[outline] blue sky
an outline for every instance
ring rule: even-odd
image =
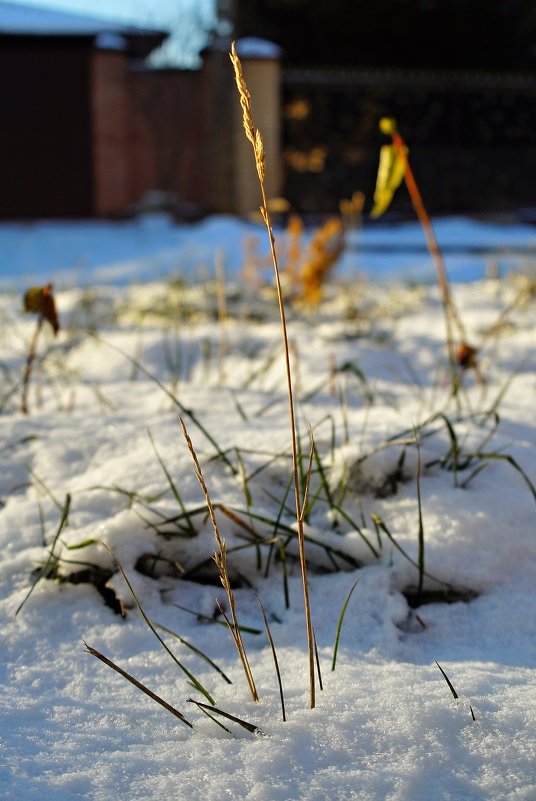
[[[156,59],[163,63],[173,63],[186,66],[195,66],[199,49],[203,46],[206,36],[204,31],[214,23],[215,15],[215,0],[7,0],[14,5],[29,5],[110,18],[120,21],[125,21],[172,31],[172,36]]]

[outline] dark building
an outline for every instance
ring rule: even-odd
[[[0,219],[40,218],[114,217],[149,208],[163,207],[182,216],[211,212],[247,212],[259,205],[253,160],[243,134],[241,111],[228,52],[231,40],[218,40],[204,52],[200,69],[148,69],[146,58],[165,38],[167,34],[95,19],[0,2],[0,101],[4,119],[0,131],[0,173],[4,182],[0,199]],[[243,51],[245,73],[258,100],[256,106],[272,168],[266,182],[272,195],[280,193],[280,81],[278,48],[253,46]]]
[[[165,37],[164,33],[124,26],[84,17],[0,2],[0,103],[4,121],[0,129],[0,171],[3,187],[0,197],[0,216],[6,218],[47,217],[78,217],[113,213],[127,205],[131,197],[128,144],[132,144],[126,83],[131,65],[143,60]]]

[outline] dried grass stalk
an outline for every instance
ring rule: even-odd
[[[309,596],[301,499],[298,454],[290,356],[284,303],[274,238],[267,201],[264,179],[266,169],[264,149],[261,133],[254,127],[250,95],[243,76],[242,67],[233,41],[230,56],[233,66],[243,114],[243,126],[247,138],[252,144],[260,187],[262,203],[260,209],[268,234],[275,278],[282,331],[286,368],[293,465],[293,473],[295,493],[295,503],[304,603],[309,662],[310,707],[315,708],[315,670],[314,643]]]
[[[226,543],[221,536],[214,509],[196,452],[183,420],[180,416],[179,419],[185,440],[193,460],[196,475],[204,495],[212,524],[217,547],[213,557],[219,571],[221,582],[227,596],[232,621],[227,620],[229,629],[233,637],[244,671],[253,701],[257,702],[259,698],[241,635],[236,613],[236,605],[228,574],[227,563]]]

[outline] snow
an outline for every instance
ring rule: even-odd
[[[189,280],[203,279],[213,274],[214,252],[219,249],[223,257],[227,274],[232,277],[239,275],[244,257],[244,246],[247,239],[254,242],[261,256],[269,253],[262,225],[224,215],[209,217],[194,225],[177,224],[163,213],[152,213],[122,222],[90,221],[57,222],[51,221],[0,223],[0,248],[4,256],[0,268],[0,289],[21,290],[26,284],[52,280],[59,286],[86,286],[96,282],[117,284],[163,277],[178,271]],[[483,222],[461,217],[435,219],[434,225],[439,244],[446,248],[444,256],[452,281],[465,281],[484,278],[489,261],[495,260],[501,273],[533,265],[536,251],[536,232],[533,226],[525,224]],[[426,251],[422,230],[417,222],[392,225],[379,224],[367,225],[350,233],[348,249],[338,267],[338,274],[351,276],[358,272],[371,278],[403,278],[407,280],[435,281],[434,265]]]
[[[140,222],[2,225],[0,235],[3,251],[0,344],[1,395],[0,568],[1,601],[0,798],[12,801],[141,801],[150,798],[336,801],[533,801],[536,797],[536,638],[534,494],[536,463],[533,437],[535,385],[533,276],[523,263],[498,279],[456,283],[452,290],[471,343],[480,346],[479,363],[484,385],[468,370],[458,406],[450,397],[443,320],[432,267],[417,287],[398,279],[408,272],[396,254],[375,253],[372,267],[365,248],[345,255],[358,263],[342,265],[318,309],[287,305],[299,428],[304,449],[310,421],[330,492],[346,515],[330,507],[315,464],[310,497],[318,497],[305,526],[312,613],[324,687],[310,710],[303,600],[291,511],[281,510],[291,472],[285,378],[275,297],[269,286],[249,284],[239,276],[245,236],[263,236],[257,225],[216,217],[188,227],[153,216]],[[261,701],[252,703],[231,635],[213,620],[218,600],[228,606],[211,566],[215,537],[203,511],[192,518],[195,536],[176,524],[180,509],[159,460],[163,462],[188,510],[203,508],[203,497],[176,417],[181,413],[188,427],[214,503],[239,511],[241,526],[218,506],[216,516],[227,543],[239,624],[261,632],[242,635]],[[187,699],[204,701],[146,627],[119,572],[107,582],[128,609],[124,619],[105,604],[93,585],[68,581],[86,562],[112,573],[114,564],[102,543],[113,549],[149,618],[178,634],[213,659],[233,684],[176,639],[165,635],[167,645],[214,697],[218,708],[258,726],[257,736],[222,718],[230,733],[218,727]],[[62,329],[56,342],[45,326],[31,377],[28,416],[20,414],[20,379],[36,320],[20,310],[22,289],[53,279]],[[532,229],[460,221],[437,221],[439,242],[532,247]],[[407,597],[419,582],[417,485],[421,494],[426,592],[455,588],[460,600],[409,607]],[[83,649],[83,640],[180,710],[194,724],[191,730]],[[419,242],[411,225],[363,229],[359,242]],[[55,540],[66,495],[72,496],[68,519],[54,548],[61,582],[42,578],[27,595]],[[271,540],[279,513],[287,545],[288,607],[281,562],[266,544],[251,548],[252,536]],[[274,666],[255,592],[265,607],[280,664],[288,720],[283,723]],[[221,252],[226,276],[227,319],[218,321],[214,264]],[[336,668],[331,670],[337,624],[344,602],[358,577],[341,629]],[[452,470],[452,441],[446,421],[452,425],[461,451]],[[225,465],[203,430],[213,437],[236,471]],[[460,697],[455,700],[436,663],[442,666]],[[252,495],[249,509],[240,464]],[[507,307],[499,330],[488,333]],[[419,430],[419,454],[414,443],[413,425]],[[390,534],[374,529],[379,517]]]
[[[236,46],[238,55],[242,58],[276,59],[280,58],[281,52],[281,48],[276,44],[270,41],[256,37],[244,37],[237,41]]]

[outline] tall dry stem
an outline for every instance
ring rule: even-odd
[[[452,393],[455,397],[459,388],[456,366],[457,361],[452,328],[456,328],[461,343],[466,343],[467,339],[463,323],[454,303],[451,292],[444,260],[440,249],[428,214],[425,207],[407,155],[407,149],[405,141],[394,126],[389,131],[392,137],[392,141],[395,149],[404,166],[404,178],[414,209],[423,229],[429,251],[435,264],[440,294],[444,315],[446,331],[447,349],[451,372]]]
[[[246,137],[252,145],[260,187],[262,201],[260,211],[267,230],[275,278],[282,332],[286,368],[293,465],[293,474],[295,494],[295,502],[300,561],[302,579],[309,663],[310,706],[315,708],[315,665],[314,644],[305,553],[305,544],[300,486],[297,439],[294,407],[292,378],[284,302],[274,238],[267,201],[264,178],[266,170],[264,147],[261,133],[254,127],[250,95],[245,82],[240,60],[233,41],[230,56],[233,66],[243,114],[243,125]]]

